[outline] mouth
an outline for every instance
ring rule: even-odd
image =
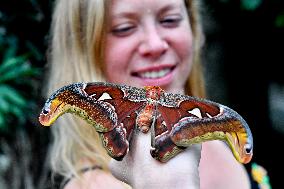
[[[171,73],[175,68],[177,66],[165,66],[167,67],[163,67],[151,68],[137,71],[132,73],[132,76],[138,77],[144,79],[159,79],[165,77]]]

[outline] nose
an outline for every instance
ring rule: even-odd
[[[158,58],[163,54],[166,52],[169,47],[168,43],[161,33],[158,30],[155,26],[151,26],[144,30],[143,37],[141,43],[139,47],[139,53],[143,56],[153,58]]]

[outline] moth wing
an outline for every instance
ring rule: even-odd
[[[118,124],[123,122],[126,123],[125,121],[127,120],[133,123],[133,119],[136,118],[133,113],[134,112],[138,112],[146,103],[146,99],[145,90],[134,87],[109,83],[88,83],[84,90],[88,96],[95,99],[95,100],[104,102],[105,103],[112,107],[116,113],[117,114]],[[128,119],[132,119],[131,121]]]
[[[145,107],[146,99],[145,94],[145,90],[133,87],[108,83],[88,83],[84,90],[87,95],[94,100],[99,101],[105,104],[110,107],[114,111],[117,118],[117,123],[114,128],[114,129],[108,132],[100,133],[103,144],[109,155],[117,160],[121,160],[129,150],[129,141],[130,141],[135,127],[137,115],[141,108]]]
[[[252,156],[252,150],[253,146],[252,141],[252,134],[247,124],[239,114],[233,110],[225,106],[208,100],[177,94],[165,93],[162,103],[159,104],[157,108],[168,129],[168,134],[175,145],[182,147],[186,147],[196,143],[212,140],[225,140],[230,147],[236,159],[243,163],[249,162]]]

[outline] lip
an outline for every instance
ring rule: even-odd
[[[175,65],[161,65],[159,66],[153,66],[145,68],[140,69],[135,71],[131,73],[132,76],[139,80],[139,83],[144,86],[164,86],[169,84],[172,82],[174,74],[175,71],[177,66]],[[147,72],[153,72],[153,71],[157,72],[165,69],[169,69],[170,71],[165,75],[161,77],[157,78],[147,78],[141,77],[141,74]]]

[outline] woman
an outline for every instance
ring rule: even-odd
[[[69,83],[80,81],[106,81],[116,83],[121,83],[139,87],[147,85],[158,85],[168,92],[185,94],[194,96],[205,97],[203,79],[199,57],[202,40],[202,34],[198,9],[200,0],[142,0],[138,1],[128,0],[57,0],[55,7],[52,29],[52,38],[50,62],[49,93]],[[122,162],[112,161],[102,148],[95,130],[73,116],[66,116],[57,121],[58,126],[53,127],[55,141],[51,157],[53,170],[67,178],[73,177],[64,187],[65,189],[86,188],[123,188],[128,187],[115,178],[117,178],[129,184],[135,188],[190,188],[199,188],[199,174],[200,176],[200,188],[230,189],[249,188],[249,182],[244,168],[236,162],[229,149],[220,141],[207,142],[202,145],[201,160],[200,156],[200,145],[195,145],[177,156],[165,164],[159,164],[149,156],[149,136],[141,134],[136,135],[132,142],[130,151]],[[102,169],[92,169],[93,165],[102,167]],[[108,166],[111,161],[110,167],[114,177],[110,174]],[[85,168],[89,171],[80,171]]]

